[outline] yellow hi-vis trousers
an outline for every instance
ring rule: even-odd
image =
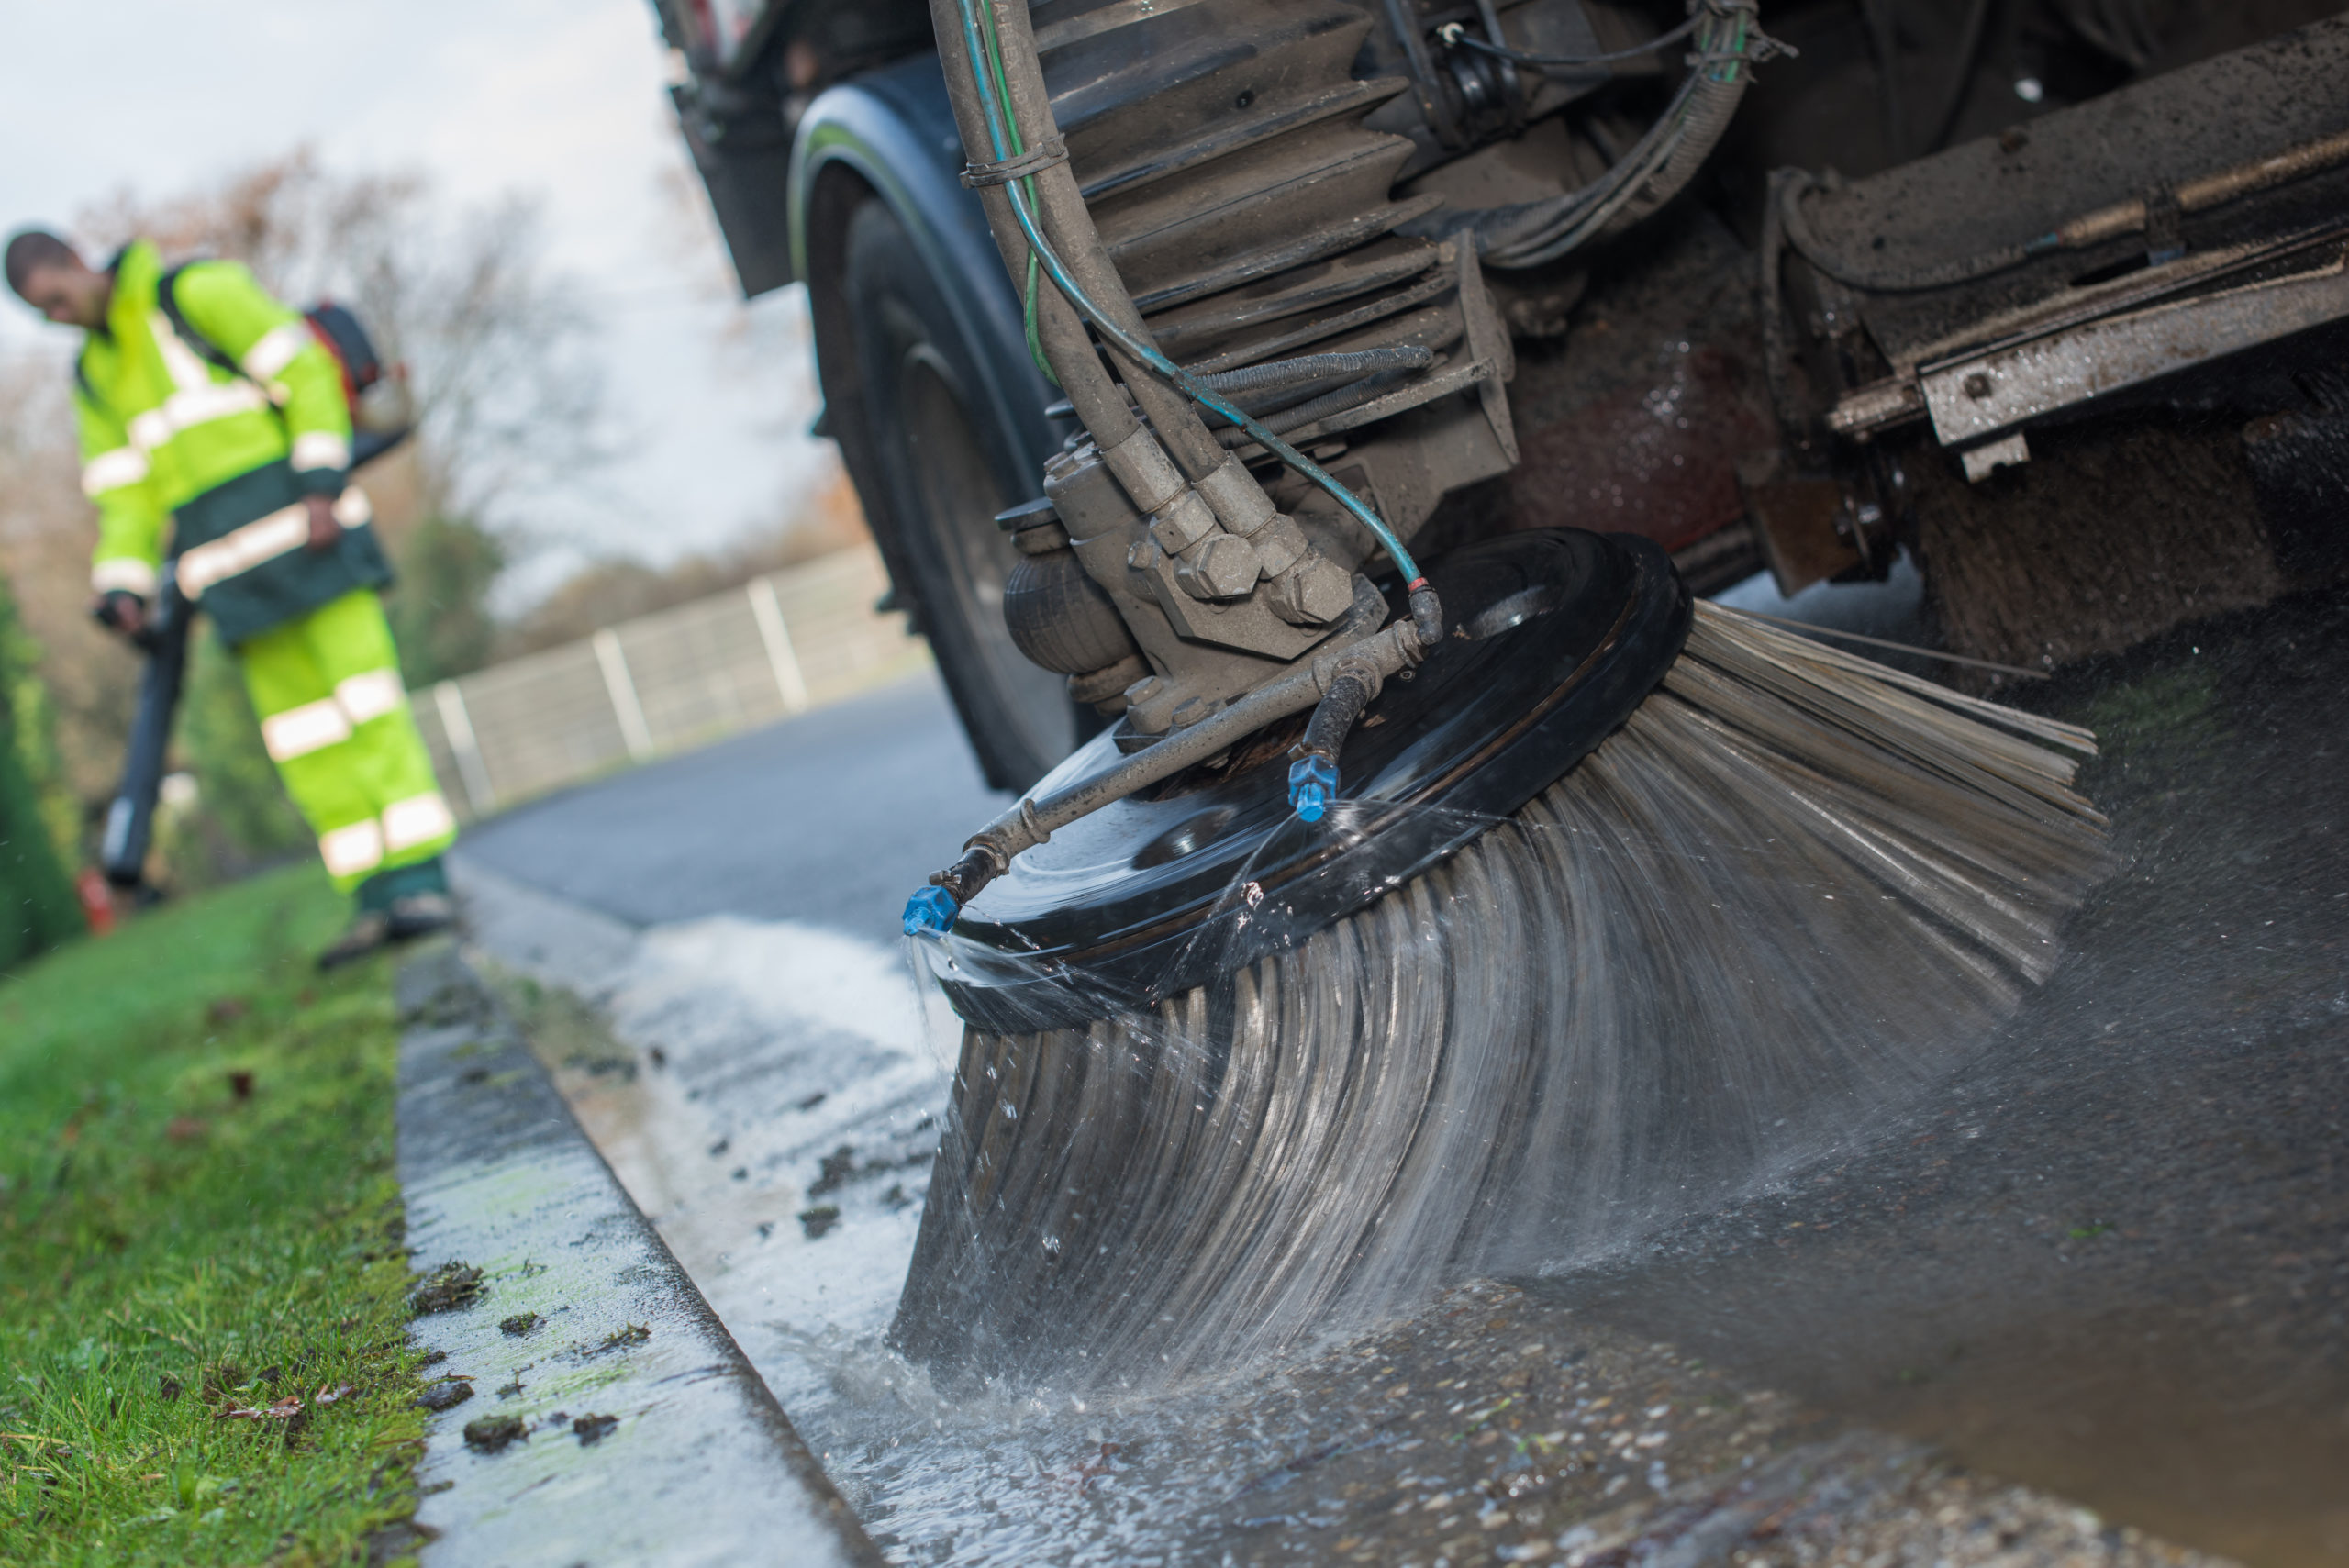
[[[360,588],[252,637],[235,649],[269,753],[293,799],[317,836],[322,858],[338,890],[348,893],[379,873],[431,860],[454,843],[457,822],[438,787],[428,752],[408,709],[394,642],[376,592]]]

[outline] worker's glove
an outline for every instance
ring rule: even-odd
[[[147,603],[143,596],[125,589],[112,589],[101,594],[92,604],[91,612],[95,619],[109,629],[128,637],[136,637],[145,627],[147,617]]]
[[[306,547],[313,552],[322,552],[334,549],[344,530],[333,513],[333,498],[316,494],[305,496],[309,533]]]

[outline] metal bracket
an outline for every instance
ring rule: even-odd
[[[1483,412],[1510,465],[1520,460],[1505,383],[1513,377],[1515,366],[1511,336],[1492,304],[1482,279],[1481,269],[1473,245],[1455,239],[1455,277],[1472,361],[1492,368],[1476,384]]]

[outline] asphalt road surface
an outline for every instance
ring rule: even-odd
[[[641,927],[723,914],[823,926],[877,941],[896,942],[904,902],[935,871],[957,858],[963,840],[998,813],[1008,798],[986,790],[941,684],[928,673],[851,701],[521,807],[466,834],[462,853],[508,876]]]

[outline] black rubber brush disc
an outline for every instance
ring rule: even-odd
[[[1561,529],[1514,534],[1459,550],[1429,568],[1452,630],[1410,679],[1389,681],[1340,757],[1341,810],[1318,827],[1297,821],[1286,801],[1287,749],[1303,723],[1275,728],[1221,760],[1099,811],[1020,854],[957,923],[954,966],[941,975],[954,1007],[973,1026],[1004,1034],[1067,1027],[1101,1016],[1103,1003],[1144,1006],[1301,941],[1439,862],[1553,783],[1624,722],[1673,665],[1688,634],[1691,604],[1663,550],[1644,539]],[[1077,751],[1037,787],[1040,795],[1077,782],[1122,760],[1108,733]],[[1235,915],[1235,889],[1245,887],[1246,909]]]

